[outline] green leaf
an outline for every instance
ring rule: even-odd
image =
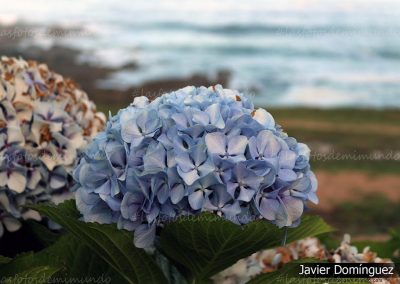
[[[3,256],[0,255],[0,265],[6,264],[7,263],[11,261],[13,259]]]
[[[35,267],[42,267],[49,266],[61,268],[57,276],[67,279],[73,278],[83,280],[80,282],[85,282],[84,279],[100,279],[110,278],[120,283],[126,283],[123,279],[119,278],[115,271],[102,259],[92,252],[92,250],[75,238],[70,233],[59,238],[57,242],[45,249],[36,253],[29,252],[20,255],[0,268],[0,274],[4,277],[12,277],[19,275],[25,271]],[[100,281],[91,281],[94,282],[102,282]]]
[[[11,277],[7,277],[2,283],[10,284],[17,283],[35,283],[39,284],[43,283],[48,283],[48,281],[55,273],[59,271],[59,268],[57,268],[49,266],[39,266],[31,268],[30,268],[26,270]]]
[[[74,200],[69,200],[57,206],[51,205],[43,205],[43,204],[32,206],[31,208],[47,216],[54,221],[62,226],[75,237],[90,248],[94,252],[112,267],[129,283],[165,283],[167,282],[162,272],[150,256],[142,249],[136,248],[133,244],[133,238],[131,233],[123,230],[118,230],[115,225],[103,225],[96,223],[85,223],[76,219],[80,215],[76,209]]]
[[[313,263],[322,263],[323,261],[315,259],[308,258],[306,259],[296,260],[286,264],[280,269],[276,271],[268,273],[264,273],[257,276],[253,279],[247,282],[247,284],[254,284],[277,283],[293,284],[298,283],[310,284],[321,283],[330,283],[333,279],[317,278],[307,278],[299,277],[298,274],[299,270],[298,265],[300,264]],[[362,279],[346,279],[345,283],[355,284],[362,283],[369,283],[369,281]]]
[[[366,247],[370,247],[370,250],[376,253],[377,253],[378,257],[385,258],[389,258],[393,260],[394,262],[398,262],[398,260],[394,253],[400,250],[400,236],[399,232],[393,229],[390,232],[391,238],[387,241],[356,241],[351,244],[355,246],[361,251]]]
[[[169,283],[178,284],[188,284],[187,280],[175,266],[170,262],[168,258],[167,258],[161,253],[157,250],[155,250],[153,254],[153,257],[158,265],[162,270],[167,279],[168,279]]]
[[[29,228],[30,230],[34,235],[40,242],[42,245],[47,246],[52,244],[56,242],[60,236],[60,234],[58,234],[48,229],[48,228],[37,222],[32,220],[29,220],[25,222]]]
[[[246,257],[259,250],[278,246],[280,245],[285,231],[270,223],[262,220],[254,221],[247,225],[242,227],[210,213],[204,213],[193,217],[183,217],[166,225],[161,234],[160,243],[163,253],[173,260],[189,270],[195,277],[196,281],[202,280],[203,281],[233,264],[240,259]],[[289,229],[287,239],[290,242],[307,237],[312,236],[331,231],[331,228],[320,218],[313,216],[305,216],[302,221],[301,225],[296,228]]]
[[[361,251],[366,247],[370,247],[370,250],[376,253],[379,257],[384,258],[392,258],[396,247],[395,245],[388,242],[370,241],[354,241],[356,242],[352,242],[352,245],[357,247],[358,250]]]

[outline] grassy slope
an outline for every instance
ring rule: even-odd
[[[363,170],[374,173],[400,173],[400,110],[336,109],[325,110],[321,109],[295,108],[289,109],[269,109],[277,121],[289,135],[295,137],[300,141],[310,144],[313,153],[312,164],[314,168],[332,170],[346,170],[350,169]],[[386,155],[392,154],[389,159],[371,160],[370,157],[378,153]],[[335,154],[342,154],[341,159],[331,159]]]

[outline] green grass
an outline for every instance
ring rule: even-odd
[[[356,235],[381,234],[385,234],[394,228],[400,228],[400,221],[399,217],[400,207],[400,200],[396,201],[388,199],[386,196],[378,194],[369,194],[371,195],[360,196],[360,199],[356,201],[346,201],[336,207],[333,212],[330,212],[327,216],[323,216],[326,221],[335,227],[340,229],[340,233],[348,233]]]
[[[289,136],[296,137],[297,140],[307,143],[321,143],[334,146],[335,150],[339,150],[346,151],[346,153],[369,153],[376,150],[386,151],[395,150],[400,151],[400,133],[397,135],[393,135],[369,133],[360,133],[339,131],[334,129],[328,131],[326,130],[322,130],[291,128],[284,128],[284,131],[287,132]]]
[[[311,148],[313,156],[311,160],[312,167],[315,169],[322,169],[331,171],[348,170],[360,170],[375,174],[386,173],[400,173],[400,133],[387,133],[382,129],[379,134],[373,131],[368,132],[368,127],[372,126],[376,129],[378,125],[394,127],[400,127],[400,110],[393,109],[383,110],[361,109],[324,109],[302,108],[270,108],[269,110],[277,122],[288,120],[316,123],[328,123],[334,126],[338,126],[331,129],[319,129],[292,127],[283,125],[285,130],[290,136],[295,137],[299,141],[309,144]],[[379,152],[385,155],[391,155],[391,158],[382,160],[371,159],[370,156],[377,152]],[[331,149],[324,156],[320,148],[322,144]],[[347,125],[355,125],[354,131],[340,127]],[[332,159],[332,155],[341,155],[342,159]],[[360,126],[364,131],[357,131]],[[350,158],[355,156],[357,159]]]
[[[335,123],[359,123],[364,124],[373,123],[389,125],[395,125],[400,126],[400,110],[396,109],[377,110],[373,109],[356,109],[350,108],[328,109],[304,108],[267,108],[270,113],[274,116],[277,121],[284,119],[302,119],[323,121]]]
[[[355,171],[360,171],[365,172],[372,176],[384,174],[399,174],[400,170],[399,161],[349,161],[351,160],[343,161],[326,161],[326,162],[311,160],[312,170],[321,170],[333,172],[346,171],[346,170]]]

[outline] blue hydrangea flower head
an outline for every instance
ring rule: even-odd
[[[146,97],[139,97],[129,106],[110,118],[105,131],[99,134],[89,146],[84,157],[75,169],[74,176],[79,186],[76,193],[77,205],[85,221],[94,221],[102,223],[117,223],[119,228],[134,231],[134,244],[138,247],[152,246],[156,235],[156,228],[162,226],[164,222],[182,215],[192,215],[209,211],[238,224],[245,224],[256,219],[263,219],[280,227],[297,226],[308,201],[317,203],[317,181],[309,166],[310,148],[290,137],[276,124],[272,116],[265,109],[255,109],[249,97],[234,90],[224,89],[220,85],[213,87],[187,87],[161,96],[150,102]]]

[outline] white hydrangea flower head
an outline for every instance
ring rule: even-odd
[[[94,103],[88,99],[87,94],[83,91],[71,80],[50,70],[47,65],[15,58],[2,57],[0,61],[0,238],[4,231],[4,227],[9,231],[17,231],[20,226],[19,218],[39,218],[38,214],[22,208],[23,205],[48,200],[55,194],[68,190],[72,181],[69,175],[79,154],[86,145],[103,127],[105,123],[105,118],[103,114],[96,111]]]

